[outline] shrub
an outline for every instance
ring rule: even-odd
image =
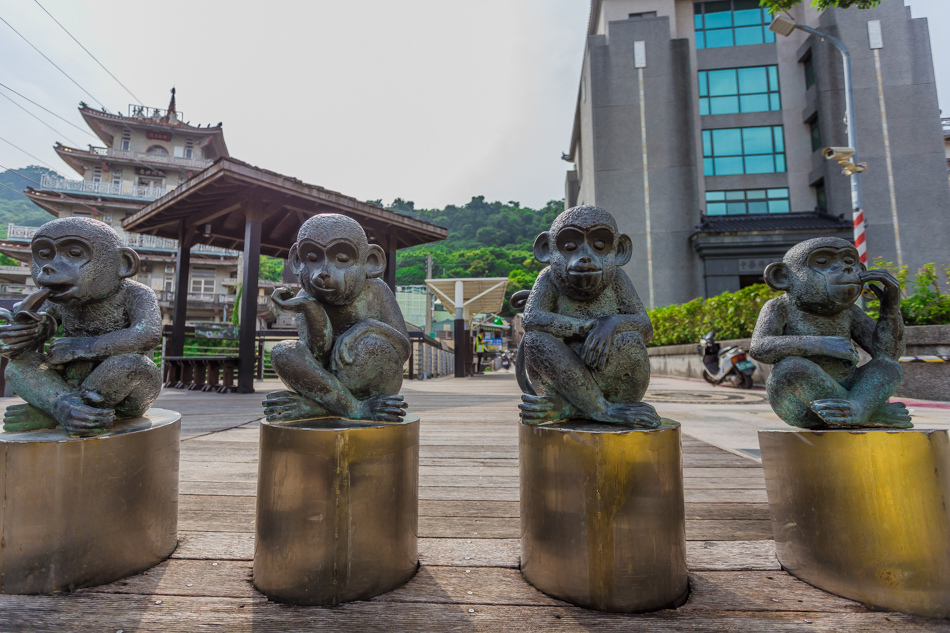
[[[770,299],[782,294],[774,291],[764,284],[756,284],[735,292],[725,292],[708,299],[698,298],[684,304],[678,304],[655,309],[648,312],[654,327],[654,338],[649,345],[654,346],[693,343],[698,342],[701,336],[713,329],[717,330],[717,338],[724,339],[747,338],[751,336],[761,307]]]

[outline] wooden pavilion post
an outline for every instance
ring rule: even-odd
[[[386,248],[386,269],[384,275],[384,280],[394,293],[396,289],[396,256],[398,245],[398,238],[393,230],[387,239]]]
[[[244,207],[245,217],[244,264],[242,283],[242,293],[243,299],[240,311],[238,378],[237,391],[241,393],[254,393],[254,380],[255,376],[258,284],[261,242],[261,232],[263,209],[260,191],[254,191],[246,200]]]
[[[184,356],[185,324],[187,309],[188,286],[190,266],[190,250],[193,240],[193,236],[188,230],[186,222],[183,218],[179,223],[178,240],[178,248],[176,260],[175,283],[175,296],[173,312],[172,334],[164,353],[169,356]]]

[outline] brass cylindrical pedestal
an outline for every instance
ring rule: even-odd
[[[521,518],[522,572],[527,581],[545,593],[583,607],[616,612],[639,612],[680,606],[689,594],[686,563],[683,475],[679,424],[666,420],[658,430],[642,430],[574,421],[549,425],[520,427]]]
[[[419,417],[409,415],[403,423],[389,424],[332,419],[320,419],[289,423],[262,423],[253,578],[255,586],[272,600],[302,605],[331,605],[375,596],[392,590],[407,582],[417,570]]]
[[[152,408],[142,417],[121,422],[106,435],[74,439],[61,429],[16,433],[0,432],[0,484],[5,494],[0,510],[0,593],[13,594],[47,593],[103,584],[140,572],[166,559],[177,547],[178,485],[180,438],[180,415],[176,412]]]
[[[861,602],[872,607],[934,617],[950,617],[950,443],[947,430],[844,430],[816,431],[790,430],[758,431],[778,559],[789,573],[823,590]]]

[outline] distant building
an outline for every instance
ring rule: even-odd
[[[399,286],[396,288],[395,297],[406,322],[421,328],[425,328],[428,297],[426,285],[417,285]]]
[[[594,204],[610,210],[634,243],[633,259],[626,268],[644,301],[660,306],[737,289],[761,281],[763,268],[800,240],[823,235],[853,238],[849,181],[836,163],[822,159],[821,148],[846,145],[841,55],[828,43],[797,30],[788,38],[769,31],[770,15],[756,0],[593,0],[569,152],[563,158],[575,164],[566,181],[566,205]],[[886,0],[874,10],[832,9],[819,12],[806,1],[790,12],[796,20],[841,38],[850,50],[853,66],[859,159],[869,164],[862,178],[868,256],[896,262],[898,227],[903,262],[913,270],[928,262],[949,264],[945,236],[950,234],[950,192],[935,81],[926,19],[914,19],[902,0]],[[878,21],[883,42],[876,55],[869,42],[869,24]]]
[[[39,186],[29,188],[24,192],[32,201],[55,217],[81,216],[94,218],[112,226],[128,246],[135,248],[143,261],[136,280],[156,291],[165,321],[170,323],[175,291],[174,282],[176,241],[157,237],[127,233],[122,228],[121,221],[155,199],[174,189],[228,153],[221,123],[214,126],[191,125],[176,108],[175,92],[174,88],[167,110],[130,104],[128,115],[106,113],[81,104],[79,111],[88,126],[102,141],[105,146],[82,149],[55,144],[55,152],[83,178],[75,180],[43,176]],[[238,252],[198,244],[192,250],[188,297],[187,321],[225,321],[233,304],[238,265]],[[29,243],[37,228],[11,225],[1,251],[28,263],[30,258]],[[3,297],[32,291],[33,285],[27,268],[22,284],[17,284],[13,276],[17,271],[0,270],[0,280],[11,279],[0,289]],[[264,321],[273,321],[276,317],[268,299],[261,297],[258,301]]]

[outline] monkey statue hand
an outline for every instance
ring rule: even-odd
[[[616,329],[620,322],[612,315],[594,319],[582,351],[582,356],[585,364],[593,369],[599,370],[603,369],[612,346]]]
[[[900,310],[900,283],[893,274],[886,270],[880,269],[873,269],[859,273],[861,280],[864,284],[868,284],[868,288],[875,294],[880,301],[881,305],[880,312],[882,315],[885,313],[891,314]],[[880,286],[873,282],[878,282]]]
[[[297,297],[292,289],[285,287],[277,287],[271,296],[272,301],[282,310],[293,312],[300,312],[306,304],[311,304],[315,301],[306,295]]]
[[[95,342],[95,337],[64,337],[53,340],[50,344],[47,361],[52,365],[63,365],[72,361],[80,359],[92,359],[96,358],[92,348]]]
[[[861,356],[849,338],[837,336],[821,337],[821,342],[819,347],[816,351],[817,355],[825,356],[842,360],[849,362],[853,365],[857,364]]]
[[[57,328],[55,319],[48,314],[30,315],[34,320],[26,319],[21,313],[14,318],[9,318],[10,325],[0,326],[0,355],[12,359],[16,358],[28,351],[38,349],[43,343],[54,335]],[[1,315],[4,319],[9,316],[9,313]]]

